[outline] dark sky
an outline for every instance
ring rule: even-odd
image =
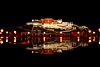
[[[26,23],[27,21],[31,21],[32,17],[33,19],[37,18],[38,19],[43,18],[47,18],[45,17],[50,18],[48,17],[56,19],[62,18],[64,22],[65,21],[72,21],[76,24],[81,25],[86,25],[90,27],[91,28],[98,28],[100,24],[100,20],[99,22],[100,16],[100,12],[99,8],[100,4],[99,6],[98,2],[73,2],[74,1],[68,2],[70,1],[66,2],[67,1],[63,2],[65,1],[61,2],[63,1],[53,2],[55,1],[45,2],[35,1],[33,2],[19,2],[8,4],[5,3],[6,6],[3,6],[2,4],[1,9],[1,14],[0,12],[1,16],[0,14],[1,20],[0,24],[1,23],[0,27],[1,26],[5,26],[3,27],[18,25],[22,25]]]

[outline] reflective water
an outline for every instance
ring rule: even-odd
[[[61,54],[66,55],[78,55],[82,54],[82,55],[90,53],[92,54],[93,53],[93,49],[95,54],[95,50],[97,52],[96,50],[99,50],[100,46],[100,37],[92,36],[94,37],[89,37],[83,38],[85,37],[81,38],[83,37],[28,37],[24,38],[16,37],[0,37],[0,50],[2,51],[0,51],[3,55],[5,51],[5,55],[7,52],[7,56],[10,52],[10,54],[15,54],[19,55],[18,54],[27,56],[40,55],[63,55]]]

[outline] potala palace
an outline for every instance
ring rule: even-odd
[[[33,25],[32,29],[36,27],[38,27],[52,31],[59,30],[64,32],[68,32],[77,30],[82,31],[88,31],[88,27],[86,26],[79,26],[75,24],[72,23],[74,22],[63,22],[62,19],[55,20],[52,18],[46,18],[44,19],[39,19],[41,20],[36,19],[32,19],[32,22],[27,22],[26,25]]]

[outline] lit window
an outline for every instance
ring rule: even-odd
[[[62,37],[60,37],[60,42],[62,42]]]
[[[5,38],[8,39],[8,37]]]
[[[93,41],[95,41],[95,37],[93,37]]]
[[[45,42],[45,37],[43,37],[43,41]]]
[[[95,32],[92,33],[95,34]]]
[[[90,33],[91,33],[91,30],[87,31]]]
[[[8,38],[6,38],[6,42],[8,42]]]
[[[2,37],[4,36],[0,37],[2,39],[5,37]]]
[[[77,32],[77,34],[80,34],[80,32]]]
[[[100,42],[99,43],[100,45]]]
[[[14,42],[16,42],[16,37],[14,37]]]
[[[14,31],[14,34],[16,34],[16,31]]]
[[[90,43],[91,43],[91,40],[87,41]]]
[[[91,38],[93,37],[89,37],[89,40],[93,39]]]
[[[62,34],[62,32],[59,33]]]
[[[77,37],[77,41],[79,42],[80,41],[80,37]]]
[[[34,51],[31,52],[34,53]]]
[[[32,23],[33,22],[36,20],[32,19]]]
[[[30,34],[30,32],[27,33]]]
[[[100,33],[100,28],[98,29],[99,31]]]
[[[6,34],[8,34],[8,31],[6,31]]]
[[[2,32],[5,30],[1,29],[1,33]]]
[[[0,44],[3,44],[3,41],[0,41]]]
[[[42,33],[45,34],[45,32]]]

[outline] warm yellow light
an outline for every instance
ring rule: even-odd
[[[93,41],[95,41],[95,37],[93,37]]]
[[[80,37],[77,37],[77,39],[80,39]]]
[[[92,33],[95,34],[95,32]]]
[[[43,41],[45,42],[45,37],[43,37]]]
[[[27,33],[30,34],[30,32]]]
[[[77,34],[80,34],[80,32],[77,32]]]
[[[2,39],[5,37],[0,37]]]
[[[8,37],[5,38],[8,39]]]
[[[80,40],[81,39],[77,39],[78,43]]]
[[[13,41],[16,42],[16,39]]]
[[[5,30],[1,29],[1,33],[2,32]]]
[[[8,42],[8,38],[7,37],[6,42]]]
[[[60,37],[60,42],[62,42],[62,37]]]
[[[90,40],[87,42],[91,43],[93,41]]]
[[[45,32],[42,33],[45,34]]]
[[[87,32],[91,33],[93,31],[90,30]]]
[[[77,37],[77,41],[79,42],[80,41],[80,37]]]
[[[99,43],[100,45],[100,42]]]
[[[100,28],[98,29],[99,31],[100,33]]]
[[[59,33],[62,34],[62,32]]]
[[[6,34],[8,34],[8,31],[6,31]]]
[[[16,37],[14,37],[14,42],[16,42]]]
[[[34,53],[34,51],[31,52]]]
[[[0,41],[0,44],[3,44],[3,41]]]
[[[32,19],[32,23],[33,22],[36,20]]]
[[[93,39],[91,38],[93,37],[89,37],[89,40]]]
[[[93,38],[95,39],[95,35]]]
[[[14,34],[16,34],[16,31],[14,31]]]
[[[16,39],[16,35],[14,38]]]

